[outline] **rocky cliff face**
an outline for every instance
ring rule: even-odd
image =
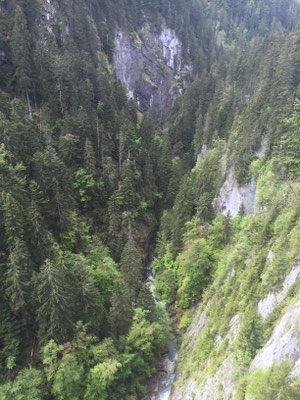
[[[243,203],[245,214],[251,214],[243,219],[245,225],[236,237],[235,242],[220,256],[222,261],[211,285],[204,294],[189,328],[184,335],[179,353],[179,361],[175,385],[171,400],[231,400],[239,398],[238,385],[242,375],[247,377],[247,383],[251,380],[257,370],[266,370],[287,360],[290,366],[290,381],[294,382],[300,375],[300,304],[299,289],[300,285],[299,238],[298,228],[289,225],[286,231],[282,230],[282,221],[289,221],[288,212],[295,206],[296,198],[288,184],[273,183],[273,175],[269,172],[246,185],[239,187],[234,178],[234,170],[227,166],[224,158],[222,167],[223,173],[223,185],[214,201],[215,211],[225,213],[229,210],[233,217],[238,214],[239,208]],[[263,228],[272,212],[273,199],[278,192],[285,198],[282,209],[273,214],[277,224],[271,240],[261,248],[260,241],[252,240],[253,235],[264,234]],[[249,317],[257,326],[257,347],[244,365],[242,360],[244,354],[240,343],[245,343],[244,331]],[[205,156],[205,150],[199,154],[199,159]],[[257,255],[263,256],[258,264]],[[261,149],[255,156],[261,157]]]
[[[254,211],[255,207],[255,201],[257,189],[255,179],[252,177],[251,181],[244,185],[239,186],[234,177],[234,167],[223,166],[223,184],[220,189],[218,196],[214,199],[213,204],[214,208],[217,213],[222,213],[225,215],[229,212],[232,217],[237,216],[242,206],[244,215],[247,215]],[[264,155],[265,141],[263,136],[259,148],[253,154],[259,159]],[[206,152],[206,146],[204,145],[199,155],[198,153],[198,160],[204,157]]]
[[[233,218],[234,217],[237,216],[241,207],[245,208],[244,209],[244,214],[248,215],[254,210],[254,206],[256,190],[256,184],[253,178],[250,183],[239,187],[234,178],[234,174],[233,169],[230,169],[222,186],[218,197],[214,201],[214,207],[217,213],[222,213],[225,215],[229,212]]]
[[[277,305],[281,303],[284,299],[287,293],[289,288],[300,278],[300,265],[293,266],[291,271],[285,279],[282,290],[279,293],[275,292],[271,292],[263,299],[259,301],[258,306],[258,310],[260,314],[264,320],[268,317]],[[269,257],[270,258],[272,253],[271,253]]]
[[[285,313],[280,322],[274,330],[269,340],[252,362],[252,371],[255,368],[265,369],[270,367],[275,363],[287,359],[289,360],[293,367],[292,372],[293,377],[296,377],[300,375],[300,349],[299,344],[300,336],[299,338],[300,328],[300,296],[293,305],[291,305]]]
[[[214,342],[215,352],[227,342],[230,346],[226,353],[226,357],[219,367],[215,370],[211,368],[215,360],[211,359],[206,361],[206,367],[208,371],[214,371],[211,375],[204,372],[200,372],[195,376],[182,380],[179,373],[177,384],[172,395],[172,400],[229,400],[234,399],[237,387],[236,370],[232,350],[241,328],[239,315],[237,313],[231,320],[228,326],[228,334],[223,338],[218,336]],[[300,349],[299,345],[300,335],[300,299],[298,295],[294,300],[286,309],[267,342],[262,348],[252,362],[249,371],[250,375],[258,369],[264,370],[281,361],[288,360],[291,365],[291,379],[295,379],[300,376]],[[275,306],[285,299],[289,288],[296,283],[300,276],[300,266],[298,265],[293,267],[285,279],[280,294],[272,294],[276,301],[270,306],[266,299],[262,300],[258,303],[258,311],[264,318],[271,313]],[[205,326],[207,323],[207,318],[204,312],[195,316],[190,328],[185,335],[188,339],[189,354],[193,354],[194,348],[204,332]]]
[[[127,91],[128,97],[136,101],[140,112],[144,113],[149,111],[154,119],[164,124],[169,116],[176,94],[181,91],[184,83],[185,75],[190,72],[190,66],[184,64],[182,57],[182,44],[174,31],[168,28],[164,28],[161,32],[151,30],[146,24],[141,31],[137,34],[130,36],[125,32],[118,30],[115,35],[114,67],[118,78],[125,86]]]

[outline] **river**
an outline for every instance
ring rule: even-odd
[[[161,361],[157,372],[149,386],[149,391],[147,395],[143,400],[168,400],[170,399],[176,374],[175,373],[177,361],[178,351],[176,339],[172,339],[174,340],[168,345],[168,351]],[[147,269],[147,280],[146,282],[154,296],[155,283],[154,282],[154,277],[151,262]],[[156,303],[161,305],[165,307],[164,303],[159,299],[155,298]]]

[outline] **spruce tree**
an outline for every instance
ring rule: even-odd
[[[136,307],[148,311],[146,315],[146,319],[150,320],[152,322],[154,321],[155,307],[156,307],[155,303],[154,298],[150,289],[146,284],[143,284],[139,292],[136,303]]]
[[[86,139],[85,143],[84,154],[84,165],[86,172],[92,176],[95,176],[96,174],[96,161],[95,152],[91,142],[89,139]]]
[[[6,289],[5,291],[10,301],[11,307],[15,314],[21,317],[24,321],[28,313],[29,303],[28,305],[30,287],[29,287],[32,270],[32,263],[29,252],[25,243],[20,239],[16,238],[14,246],[11,251],[8,259],[7,270],[5,275]]]
[[[143,268],[144,270],[143,262],[143,258],[142,253],[132,238],[129,238],[127,243],[124,248],[121,255],[120,265],[120,269],[123,275],[124,281],[128,288],[131,300],[135,302],[139,291],[141,287],[143,278]]]
[[[24,210],[18,200],[16,200],[14,196],[9,193],[1,192],[1,204],[2,208],[4,225],[5,229],[5,238],[7,246],[11,249],[15,246],[15,242],[16,238],[23,239],[25,234],[24,229],[25,225],[24,216]]]
[[[37,318],[39,329],[39,337],[42,344],[45,344],[49,339],[53,339],[60,343],[66,341],[70,336],[72,325],[72,309],[71,298],[63,272],[61,262],[57,262],[47,259],[42,266],[37,278],[37,293],[38,299]]]
[[[110,310],[110,315],[112,319],[114,326],[115,333],[117,337],[127,334],[131,324],[133,313],[133,306],[129,291],[121,277],[115,283],[114,291],[112,297],[112,306]]]
[[[66,277],[72,284],[69,290],[72,292],[73,303],[72,307],[75,312],[77,320],[82,320],[88,322],[93,320],[94,318],[101,319],[101,315],[103,311],[100,303],[98,295],[95,288],[94,283],[90,276],[90,272],[88,268],[84,263],[80,261],[76,261],[70,269]]]

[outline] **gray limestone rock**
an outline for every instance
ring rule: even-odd
[[[194,344],[197,338],[201,335],[204,330],[206,325],[207,317],[206,313],[203,311],[200,316],[198,316],[194,317],[192,322],[186,334],[189,338],[189,345],[191,348]]]
[[[235,384],[233,374],[233,355],[229,355],[223,362],[214,376],[209,378],[199,386],[195,380],[191,378],[187,382],[184,388],[175,389],[174,393],[172,395],[171,400],[218,400],[221,398],[224,400],[229,400],[234,398],[235,390]]]
[[[41,14],[42,24],[48,25],[52,22],[55,22],[57,17],[56,16],[57,11],[55,6],[52,1],[53,0],[43,0],[41,10]]]
[[[300,278],[300,265],[295,265],[285,279],[281,293],[275,293],[271,292],[263,299],[258,303],[258,310],[264,320],[271,312],[272,312],[276,305],[280,303],[283,300],[287,293],[289,288]]]
[[[294,369],[291,374],[297,375],[300,371],[299,365],[300,361],[300,310],[300,299],[298,299],[286,312],[280,322],[275,328],[271,337],[255,358],[252,363],[251,371],[252,371],[256,368],[265,369],[271,367],[274,362],[287,359],[294,364]]]
[[[232,217],[237,216],[242,203],[244,207],[244,211],[246,215],[252,212],[255,208],[254,204],[256,192],[256,184],[254,180],[247,184],[242,186],[238,186],[233,176],[233,169],[231,168],[228,173],[225,181],[222,186],[218,197],[214,199],[213,204],[216,212],[226,215],[229,211]]]
[[[197,165],[201,159],[203,159],[207,151],[207,147],[206,144],[204,144],[201,149],[200,153],[197,156]]]
[[[128,97],[136,100],[140,112],[144,113],[149,111],[154,119],[164,124],[166,121],[173,105],[176,93],[176,82],[178,86],[184,74],[190,72],[190,66],[183,66],[182,55],[182,44],[176,35],[174,30],[165,27],[161,32],[151,30],[148,25],[145,25],[138,35],[132,38],[126,33],[120,30],[116,31],[115,38],[114,67],[118,78],[126,87]]]
[[[229,335],[228,333],[229,344],[232,344],[237,337],[240,330],[240,327],[241,323],[239,315],[237,313],[231,320],[229,324],[230,328]]]
[[[277,293],[269,293],[267,296],[258,303],[258,310],[263,319],[266,319],[268,315],[272,312],[276,305],[280,303],[283,299],[282,295]]]

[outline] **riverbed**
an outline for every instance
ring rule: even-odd
[[[176,375],[176,370],[178,351],[177,342],[174,338],[171,343],[169,343],[167,352],[162,358],[159,363],[156,374],[151,378],[149,382],[148,391],[147,395],[142,400],[168,400],[170,399]],[[155,299],[156,303],[161,305],[165,308],[164,303],[154,295],[155,288],[155,284],[153,272],[151,262],[147,269],[147,280],[146,282],[150,289]]]

